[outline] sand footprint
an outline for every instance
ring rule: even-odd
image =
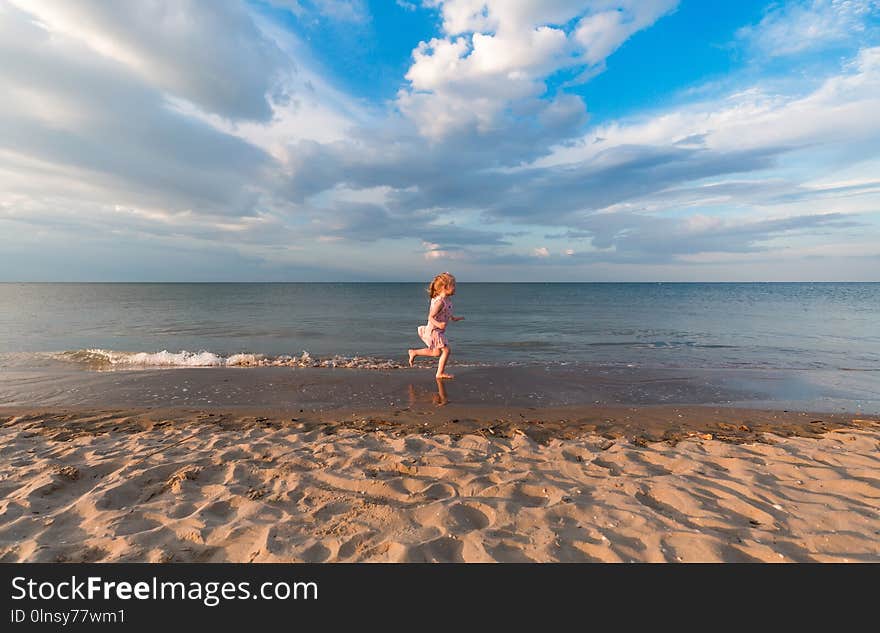
[[[340,546],[337,555],[338,560],[353,559],[357,561],[369,541],[373,535],[372,531],[356,534]]]
[[[347,501],[332,501],[327,503],[313,513],[313,517],[320,522],[325,522],[336,518],[340,515],[344,515],[352,509],[352,504]]]
[[[316,542],[299,553],[299,555],[303,561],[309,563],[316,563],[328,561],[333,554],[333,551],[320,542]]]
[[[557,501],[561,498],[562,494],[559,490],[554,487],[545,487],[529,484],[518,484],[513,491],[512,497],[514,504],[530,507],[542,507]]]
[[[409,547],[405,558],[406,562],[463,562],[464,560],[462,555],[463,543],[457,539],[447,536],[443,536],[430,541]]]
[[[441,482],[437,482],[422,490],[421,494],[431,500],[442,500],[452,498],[458,495],[455,488],[449,484]]]
[[[485,529],[494,523],[495,517],[494,511],[489,507],[483,504],[471,502],[461,502],[453,505],[448,509],[449,519],[449,532],[456,534],[462,534],[473,531]]]
[[[505,543],[500,544],[486,548],[488,553],[498,562],[524,562],[528,563],[536,561],[529,557],[520,549],[512,545]]]
[[[397,477],[387,482],[389,487],[396,492],[406,495],[412,495],[417,494],[423,490],[425,482],[419,479],[408,477]]]
[[[236,508],[228,501],[223,500],[219,500],[204,506],[199,513],[206,518],[209,524],[213,524],[225,522],[228,519],[236,512]]]

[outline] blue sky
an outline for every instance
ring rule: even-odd
[[[0,231],[4,235],[0,281],[33,280],[181,281],[424,280],[441,270],[452,270],[463,280],[593,281],[638,280],[880,280],[880,0],[804,0],[716,3],[687,0],[321,0],[179,1],[114,4],[93,0],[0,0]]]

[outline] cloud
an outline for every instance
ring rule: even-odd
[[[254,203],[254,184],[259,183],[272,162],[263,152],[233,136],[222,134],[204,123],[182,116],[167,107],[164,94],[131,74],[125,64],[97,55],[77,40],[55,35],[16,11],[0,12],[0,57],[7,61],[0,66],[0,81],[6,98],[0,104],[0,146],[4,151],[0,158],[7,182],[3,189],[8,194],[18,191],[38,197],[82,190],[75,181],[87,181],[92,196],[97,188],[113,192],[117,202],[179,210],[195,208],[223,215],[250,213]],[[33,183],[50,173],[50,188]]]
[[[269,0],[273,5],[288,9],[300,18],[309,18],[313,16],[319,16],[343,22],[356,23],[363,23],[370,19],[369,10],[364,0]]]
[[[164,91],[190,101],[207,111],[233,119],[269,120],[272,114],[269,98],[279,77],[294,70],[280,50],[258,30],[242,5],[235,2],[201,2],[197,0],[158,0],[140,3],[115,3],[98,0],[11,0],[14,5],[37,20],[51,33],[61,35],[120,65],[127,72]]]
[[[210,100],[187,101],[171,90],[163,77],[138,71],[118,54],[107,55],[93,42],[83,41],[83,33],[97,26],[85,19],[74,34],[51,11],[53,3],[34,3],[39,15],[0,3],[0,85],[5,97],[0,104],[0,217],[30,230],[41,227],[93,233],[138,234],[150,240],[182,234],[194,245],[208,240],[249,246],[283,244],[288,248],[301,236],[290,216],[298,212],[281,190],[285,143],[312,136],[325,141],[342,136],[355,109],[347,107],[342,96],[304,66],[285,87],[290,99],[271,102],[271,121],[236,119],[201,109],[210,105]],[[292,67],[297,46],[277,32],[269,34],[255,23],[240,28],[233,40],[250,38],[255,42],[231,42],[223,46],[269,49],[284,57],[283,67]],[[189,5],[172,3],[167,16],[178,15],[187,28],[196,28],[207,10],[251,20],[248,14],[220,3]],[[224,81],[245,91],[254,104],[267,104],[262,87],[252,93],[251,86],[272,86],[273,66],[248,68],[249,79],[241,86],[234,66]],[[146,10],[128,15],[128,30],[149,33],[152,12]],[[179,72],[210,75],[213,68],[200,60],[181,59]],[[221,18],[204,19],[197,42],[206,37]],[[106,19],[101,24],[111,32],[94,38],[101,41],[122,37]],[[66,10],[99,11],[87,3]],[[230,33],[218,30],[213,33],[220,38]]]
[[[203,252],[214,263],[230,250],[230,261],[257,276],[302,270],[314,279],[320,266],[339,277],[420,275],[447,259],[478,276],[485,265],[515,272],[530,268],[613,271],[615,266],[694,266],[788,256],[796,247],[817,257],[876,253],[867,237],[876,236],[880,164],[880,48],[863,47],[836,73],[790,95],[762,82],[726,95],[588,127],[585,103],[561,87],[561,78],[600,67],[618,44],[674,8],[674,2],[437,2],[444,30],[416,50],[406,87],[387,108],[355,99],[309,61],[307,45],[263,7],[226,3],[164,3],[157,1],[127,13],[106,3],[0,3],[0,214],[0,231],[33,246],[41,236],[54,245],[92,245],[103,253],[115,239],[123,249],[144,253]],[[329,3],[295,3],[302,11],[334,10]],[[176,27],[151,28],[165,19],[182,23]],[[188,47],[198,44],[205,53],[188,57]]]
[[[563,107],[569,112],[580,110],[581,116],[571,119],[577,125],[584,121],[583,106],[575,96],[545,95],[548,77],[560,71],[572,69],[594,73],[617,48],[634,33],[649,26],[677,6],[677,0],[553,0],[508,2],[504,0],[436,0],[430,4],[440,9],[445,36],[421,43],[413,53],[413,63],[406,75],[409,85],[398,93],[398,108],[415,121],[422,134],[434,140],[455,133],[488,133],[500,129],[512,130],[518,114],[525,111],[538,112]]]
[[[711,151],[743,151],[770,147],[805,148],[819,143],[852,144],[880,133],[880,123],[874,114],[880,106],[880,46],[861,49],[854,58],[846,62],[841,72],[827,78],[808,94],[791,96],[770,91],[759,84],[714,100],[683,105],[667,112],[627,121],[616,121],[596,128],[576,141],[556,148],[550,155],[538,161],[539,166],[557,165],[595,158],[611,147],[636,144],[674,146],[684,149],[705,148]]]
[[[831,76],[808,95],[789,97],[755,88],[640,119],[604,124],[575,141],[567,139],[545,155],[537,156],[527,128],[514,138],[529,141],[520,146],[503,137],[450,136],[427,145],[401,123],[393,137],[362,130],[355,140],[330,144],[300,143],[292,150],[290,193],[302,201],[341,183],[354,189],[386,186],[382,223],[404,227],[399,218],[418,217],[427,224],[447,213],[466,211],[488,227],[506,225],[570,227],[573,231],[591,230],[598,248],[610,248],[614,234],[602,227],[619,226],[618,231],[641,235],[642,227],[664,231],[677,225],[653,222],[656,215],[675,212],[746,213],[798,218],[807,208],[819,216],[828,213],[827,201],[847,212],[869,211],[874,187],[872,180],[840,192],[772,175],[782,161],[834,147],[843,165],[865,159],[858,154],[845,157],[858,144],[880,140],[880,122],[873,113],[880,110],[880,49],[864,49],[839,75]],[[677,231],[678,238],[699,248],[721,249],[714,243],[724,238]],[[432,237],[443,249],[465,244],[460,233]],[[864,196],[861,209],[846,209],[844,196]],[[822,221],[823,230],[838,231],[851,226],[842,222]],[[757,223],[754,230],[778,231],[779,225]],[[692,248],[670,247],[670,253],[693,252]],[[512,237],[513,229],[504,228],[505,241]],[[605,258],[625,257],[611,252]]]
[[[791,0],[782,4],[772,4],[758,24],[746,26],[738,30],[736,35],[739,40],[744,42],[757,54],[770,57],[790,56],[812,50],[819,50],[837,45],[853,45],[859,37],[877,29],[867,23],[867,19],[880,13],[880,2],[876,0]]]
[[[410,239],[417,238],[440,249],[450,250],[467,245],[504,245],[508,243],[500,232],[463,227],[449,222],[443,222],[443,218],[432,212],[413,212],[409,210],[395,213],[388,205],[334,201],[329,208],[314,208],[307,212],[310,217],[310,230],[324,236],[343,238],[350,241],[373,242],[381,240]]]
[[[727,254],[772,253],[781,247],[773,241],[794,235],[821,235],[841,229],[857,229],[867,225],[856,216],[835,213],[799,216],[771,220],[725,219],[698,215],[683,219],[624,212],[591,215],[580,222],[580,228],[561,235],[547,237],[574,240],[590,240],[589,248],[577,252],[567,248],[562,255],[552,255],[547,248],[534,249],[529,255],[511,254],[485,258],[486,263],[523,263],[535,258],[543,259],[547,265],[565,265],[574,260],[582,263],[607,262],[634,264],[654,264],[687,261],[700,254],[711,254],[712,259]]]
[[[670,261],[685,255],[700,253],[744,253],[770,250],[767,241],[794,233],[858,227],[862,224],[855,218],[841,214],[826,214],[799,216],[771,220],[745,221],[697,216],[681,219],[620,213],[607,215],[596,215],[583,220],[582,229],[591,236],[593,246],[603,249],[614,249],[614,260],[643,261]],[[604,254],[592,253],[583,256],[602,259]]]

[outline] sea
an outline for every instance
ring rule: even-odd
[[[466,318],[447,327],[454,364],[480,366],[570,364],[656,368],[738,368],[880,372],[880,283],[460,283],[453,299],[455,313]],[[426,322],[429,299],[423,283],[1,283],[0,296],[0,369],[54,366],[78,367],[87,370],[132,370],[144,368],[289,366],[388,369],[405,365],[407,349],[421,346],[416,327]]]

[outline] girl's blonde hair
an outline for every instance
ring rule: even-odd
[[[448,289],[455,284],[455,277],[448,272],[444,272],[435,276],[428,288],[428,293],[431,299],[436,296],[443,290]]]

